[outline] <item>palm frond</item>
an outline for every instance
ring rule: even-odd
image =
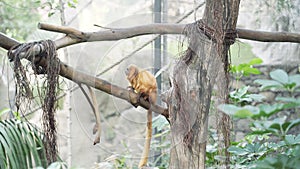
[[[8,120],[0,121],[0,168],[8,168],[15,169],[13,168],[24,169],[31,168],[39,166],[46,167],[47,163],[44,146],[42,138],[42,133],[37,130],[33,125],[27,122],[22,121],[13,119]]]

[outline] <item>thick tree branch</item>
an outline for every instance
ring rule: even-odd
[[[300,43],[300,35],[299,33],[281,32],[275,32],[257,31],[245,29],[237,29],[238,38],[250,40],[256,41],[267,42],[289,42]]]
[[[56,45],[57,45],[57,49],[74,44],[83,42],[104,41],[111,41],[129,38],[142,35],[157,34],[182,34],[183,29],[184,31],[185,24],[157,24],[143,25],[134,27],[126,28],[114,28],[107,30],[95,32],[81,32],[72,28],[68,27],[60,26],[56,26],[48,24],[41,23],[38,25],[40,29],[50,31],[68,34],[66,36],[62,38],[55,41]]]
[[[8,37],[4,34],[1,32],[0,33],[0,47],[4,48],[4,49],[8,50],[13,46],[19,44],[19,42],[14,39]]]

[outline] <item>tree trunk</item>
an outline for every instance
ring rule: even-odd
[[[217,100],[217,104],[226,102],[228,93],[228,80],[227,76],[228,66],[228,51],[229,47],[234,41],[235,30],[239,7],[239,0],[226,0],[222,1],[206,0],[206,7],[203,19],[195,23],[190,25],[185,29],[185,33],[189,39],[189,46],[187,50],[175,66],[174,71],[172,89],[170,95],[169,105],[171,128],[171,146],[170,169],[184,169],[205,168],[206,148],[208,124],[208,117],[213,89],[216,85]],[[222,114],[219,118],[227,121],[221,124],[221,134],[224,138],[223,149],[229,145],[229,118]],[[228,166],[229,155],[226,161]]]

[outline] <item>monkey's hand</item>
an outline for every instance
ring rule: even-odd
[[[134,95],[130,92],[134,92],[135,93],[136,93],[134,88],[132,86],[128,86],[127,89],[130,91],[129,94],[130,102],[135,108],[138,107],[140,99],[140,95],[139,93],[137,98],[136,95]]]
[[[134,86],[129,86],[128,85],[127,90],[134,92],[136,90],[132,87]]]

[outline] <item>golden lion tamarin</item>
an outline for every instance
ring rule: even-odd
[[[131,65],[126,69],[125,73],[129,82],[130,82],[132,89],[139,94],[139,96],[149,101],[150,105],[149,109],[147,113],[147,122],[146,139],[143,151],[142,157],[139,163],[139,169],[147,164],[148,157],[149,155],[150,145],[152,134],[152,116],[151,105],[153,105],[156,103],[157,93],[157,83],[155,78],[154,75],[149,72],[145,70],[140,70],[137,66],[133,65]]]

